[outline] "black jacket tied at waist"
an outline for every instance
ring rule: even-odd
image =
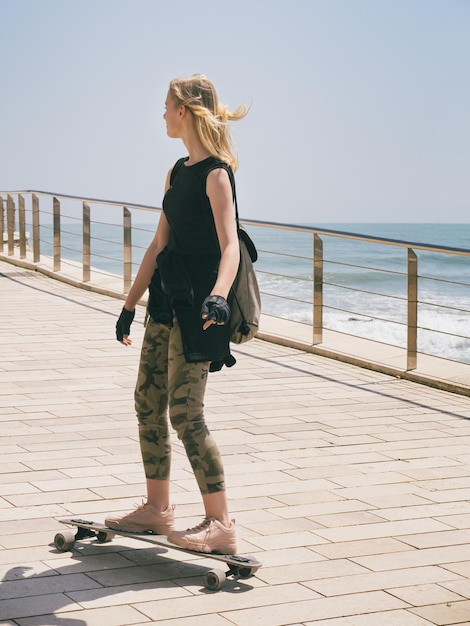
[[[204,300],[210,293],[216,281],[220,257],[212,255],[194,256],[184,256],[166,247],[157,257],[158,267],[153,276],[149,288],[148,312],[154,321],[172,325],[174,313],[176,315],[181,331],[184,352],[187,362],[211,362],[211,371],[216,371],[224,365],[231,367],[236,361],[230,352],[230,325],[211,325],[205,332],[202,327],[204,322],[201,317],[201,307]]]

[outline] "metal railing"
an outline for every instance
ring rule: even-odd
[[[397,327],[403,336],[397,344],[406,351],[406,371],[415,370],[419,353],[427,352],[419,344],[420,333],[437,333],[442,341],[448,340],[461,347],[448,359],[470,364],[470,270],[470,250],[359,234],[299,225],[250,220],[241,220],[255,239],[259,253],[259,260],[256,267],[263,297],[263,313],[311,327],[310,344],[317,347],[323,343],[325,330],[356,334],[334,324],[339,315],[356,322],[361,320]],[[108,286],[113,294],[124,295],[129,289],[143,253],[152,237],[161,209],[151,206],[78,197],[39,191],[0,192],[0,258],[29,260],[37,266],[50,264],[52,274],[68,274],[82,285],[92,289],[94,283]],[[443,259],[460,259],[459,279],[419,273],[420,253],[438,255]],[[438,310],[437,318],[445,312],[459,320],[459,328],[468,329],[462,332],[453,328],[440,329],[418,324],[420,309]],[[453,296],[420,300],[421,285],[435,283],[438,294],[445,288],[452,290]],[[391,247],[398,253],[392,265],[378,266],[374,256],[359,246],[372,246],[379,258]],[[392,293],[354,285],[355,281],[401,285]],[[338,254],[339,241],[347,242],[352,261]],[[137,226],[144,218],[153,220],[151,225]],[[388,308],[396,311],[390,318],[382,312]],[[111,229],[120,234],[111,240],[108,233]],[[366,332],[361,337],[381,341]],[[364,257],[372,258],[373,263],[364,263]],[[70,241],[74,238],[79,244],[71,247]],[[374,299],[382,305],[374,310]],[[99,269],[100,261],[104,261],[105,269]],[[393,340],[381,342],[395,346]]]

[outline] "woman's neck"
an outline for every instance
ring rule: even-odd
[[[183,142],[188,152],[189,157],[186,163],[188,165],[192,165],[206,159],[212,155],[206,150],[197,136],[194,136],[190,138],[183,138]]]

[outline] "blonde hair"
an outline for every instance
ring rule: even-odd
[[[193,116],[196,131],[205,149],[213,156],[226,163],[236,172],[238,165],[238,159],[235,153],[235,147],[230,132],[229,121],[238,120],[244,117],[248,111],[248,107],[241,105],[235,111],[230,111],[228,107],[220,102],[215,88],[211,81],[201,74],[197,74],[186,78],[173,79],[170,83],[169,90],[177,106],[184,106],[188,108]]]

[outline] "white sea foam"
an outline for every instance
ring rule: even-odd
[[[338,239],[327,237],[324,246],[323,320],[325,328],[367,338],[402,347],[407,345],[407,249]],[[470,257],[424,252],[418,254],[418,272],[420,276],[418,287],[418,351],[470,363],[470,300]],[[312,324],[312,262],[296,258],[311,255],[311,243],[306,238],[296,239],[296,233],[291,232],[281,239],[278,231],[255,230],[261,246],[271,249],[276,246],[278,250],[295,251],[296,257],[261,256],[261,261],[257,267],[260,284],[263,292],[263,309],[266,313],[308,324]],[[470,228],[457,225],[426,225],[427,243],[431,243],[464,248],[470,246]],[[420,241],[422,225],[395,225],[376,225],[376,233],[370,224],[369,231],[378,236]],[[353,232],[364,232],[356,225],[340,228],[335,229]]]

